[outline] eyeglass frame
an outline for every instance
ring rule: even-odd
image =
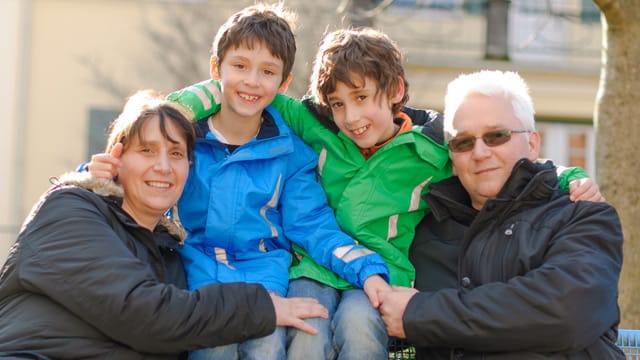
[[[534,132],[533,130],[529,130],[521,129],[523,130],[500,129],[485,132],[480,136],[471,136],[453,137],[447,141],[447,145],[449,150],[454,153],[463,153],[472,151],[474,148],[478,139],[482,139],[484,144],[489,147],[496,147],[508,143],[511,139],[511,134],[528,133]],[[472,139],[471,147],[466,150],[454,150],[450,145],[451,141],[458,139],[465,140]],[[491,144],[486,141],[486,136],[493,133],[505,133],[506,132],[507,134],[505,142]]]

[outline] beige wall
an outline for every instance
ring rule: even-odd
[[[588,71],[556,72],[550,72],[538,67],[524,66],[509,66],[501,65],[499,69],[518,71],[526,80],[530,87],[538,117],[546,118],[551,117],[571,120],[580,119],[590,119],[593,115],[595,98],[599,80],[597,70]],[[492,69],[498,66],[494,63],[474,62],[454,67],[436,64],[424,66],[407,65],[407,76],[410,80],[411,105],[418,107],[427,107],[442,110],[447,83],[460,74],[481,69]]]
[[[20,199],[17,195],[19,166],[18,161],[17,144],[20,138],[21,116],[22,112],[19,108],[21,99],[20,92],[22,87],[18,84],[24,73],[18,65],[22,58],[22,51],[25,40],[21,31],[24,25],[22,8],[27,3],[22,3],[18,0],[5,0],[0,3],[0,55],[0,86],[0,152],[3,156],[3,161],[0,162],[0,260],[4,259],[7,249],[12,241],[22,214],[16,214],[16,206]]]

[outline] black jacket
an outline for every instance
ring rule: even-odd
[[[275,314],[269,295],[262,286],[246,284],[209,285],[195,292],[185,291],[185,277],[176,248],[179,244],[176,228],[169,220],[157,227],[153,233],[137,224],[121,207],[121,188],[84,179],[89,173],[74,173],[46,193],[27,219],[0,274],[0,354],[33,353],[45,358],[177,359],[186,351],[200,347],[212,347],[267,335],[275,329]]]
[[[535,164],[527,160],[521,160],[497,198],[487,201],[479,213],[471,207],[468,195],[456,177],[433,185],[425,198],[432,210],[418,227],[410,258],[416,269],[416,286],[421,292],[410,301],[403,317],[407,338],[416,345],[419,359],[447,359],[459,357],[465,359],[624,359],[624,355],[615,344],[619,314],[617,302],[617,287],[622,261],[622,235],[620,223],[615,209],[606,203],[579,202],[573,203],[557,187],[557,179],[553,163]]]

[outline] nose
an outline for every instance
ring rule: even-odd
[[[171,166],[171,161],[168,155],[164,154],[160,154],[156,159],[154,166],[154,170],[160,173],[166,174],[170,173],[172,169]]]
[[[258,79],[259,75],[257,71],[248,71],[244,79],[244,83],[248,86],[252,86],[253,87],[257,86],[258,82]]]
[[[486,145],[482,139],[476,139],[475,143],[472,150],[472,157],[475,159],[480,159],[488,157],[491,155],[491,150],[488,145]]]
[[[344,111],[345,113],[345,120],[346,124],[357,123],[360,118],[360,111],[354,106],[350,106],[344,105],[345,109]]]

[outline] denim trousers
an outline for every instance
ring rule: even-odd
[[[285,350],[286,328],[282,327],[276,327],[275,331],[270,335],[260,338],[248,340],[240,343],[231,344],[212,348],[201,349],[190,352],[189,356],[189,360],[286,360]]]
[[[373,307],[364,291],[360,289],[338,290],[310,279],[303,278],[290,281],[287,297],[311,297],[316,299],[329,310],[329,319],[314,318],[304,320],[318,331],[318,335],[311,335],[294,328],[287,328],[287,360],[384,360],[388,359],[388,348],[389,338],[379,312]]]

